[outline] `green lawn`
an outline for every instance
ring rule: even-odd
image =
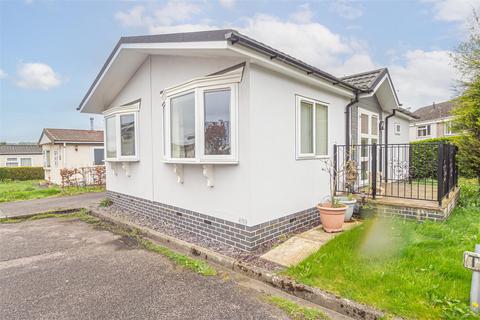
[[[471,272],[463,268],[463,251],[474,249],[475,243],[480,243],[480,212],[478,187],[464,181],[461,188],[465,191],[461,200],[462,207],[457,207],[449,220],[443,223],[428,222],[422,223],[397,219],[376,219],[367,221],[362,225],[337,237],[298,265],[287,270],[287,274],[299,281],[384,310],[391,314],[414,319],[477,319],[468,310]]]
[[[6,202],[33,199],[55,196],[73,195],[88,192],[98,192],[105,191],[103,187],[94,186],[84,187],[70,187],[62,188],[58,186],[43,187],[39,184],[43,181],[33,180],[29,181],[18,181],[0,182],[0,202]]]

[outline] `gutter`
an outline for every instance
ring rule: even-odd
[[[388,127],[389,120],[388,122],[389,118],[390,118],[396,115],[396,113],[397,109],[393,109],[393,110],[392,114],[391,114],[386,117],[385,118],[385,154],[384,169],[385,181],[388,182],[388,131],[389,125]]]
[[[358,91],[355,91],[355,97],[351,102],[346,105],[345,110],[346,129],[345,130],[345,142],[347,149],[348,151],[350,147],[350,134],[351,110],[351,106],[357,103],[358,103],[359,99],[358,95]]]
[[[312,75],[323,80],[327,80],[333,85],[339,85],[351,91],[358,91],[358,88],[334,76],[304,62],[272,48],[260,42],[240,34],[237,32],[230,32],[225,35],[225,39],[233,45],[237,43],[243,46],[251,49],[255,51],[269,56],[271,60],[277,59],[282,62],[296,68],[301,69],[306,72],[307,75]]]

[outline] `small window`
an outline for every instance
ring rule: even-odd
[[[50,168],[51,164],[50,155],[50,150],[45,150],[44,153],[44,167],[49,168]]]
[[[328,107],[317,101],[301,97],[297,97],[297,158],[320,157],[324,157],[328,155]]]
[[[361,133],[364,134],[369,134],[368,119],[368,115],[362,113],[361,116],[361,124],[360,122],[361,128]]]
[[[104,112],[105,118],[105,131],[106,153],[106,161],[138,161],[138,113],[140,106],[140,102],[136,101],[136,102],[126,105],[109,109]]]
[[[57,167],[58,167],[59,163],[59,154],[57,150],[54,150],[54,166]]]
[[[106,140],[107,154],[107,158],[116,158],[116,138],[115,134],[116,130],[116,118],[117,117],[113,116],[112,117],[106,118]]]
[[[18,159],[16,158],[14,158],[10,157],[12,158],[7,158],[6,161],[6,167],[18,167],[19,163],[18,164]]]
[[[104,163],[104,149],[102,148],[95,148],[93,149],[94,157],[94,164],[95,166],[99,165],[103,165]]]
[[[193,92],[170,99],[170,123],[171,133],[170,131],[171,139],[171,158],[195,158],[195,94]]]
[[[20,166],[25,167],[31,167],[32,165],[32,159],[30,158],[21,158],[20,161]]]
[[[231,99],[231,93],[229,89],[224,90],[213,90],[204,92],[204,117],[205,155],[231,155],[231,136],[230,132],[231,122],[231,107],[230,103]]]
[[[396,135],[400,135],[401,133],[401,126],[400,124],[396,122],[395,124],[394,122],[394,131]]]
[[[417,128],[417,136],[420,137],[430,136],[431,132],[431,126],[429,125],[422,125]]]
[[[452,121],[448,121],[444,123],[444,135],[450,135],[454,134],[453,129],[453,125]]]

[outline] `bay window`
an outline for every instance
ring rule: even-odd
[[[302,97],[297,97],[297,159],[310,158],[321,158],[328,157],[328,108],[326,105],[315,100]]]
[[[111,108],[104,112],[105,118],[105,133],[106,155],[106,161],[118,161],[122,162],[129,161],[138,161],[138,113],[140,106],[140,102],[135,102],[130,104],[119,107]]]
[[[237,163],[236,140],[237,84],[219,84],[210,86],[195,87],[165,96],[165,122],[166,127],[165,134],[165,158],[167,162],[180,163],[205,163],[209,164],[220,163]]]

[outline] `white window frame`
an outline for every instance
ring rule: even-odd
[[[123,106],[108,109],[103,113],[105,118],[104,125],[105,125],[104,132],[104,140],[105,144],[104,149],[104,162],[132,162],[139,161],[139,117],[140,101],[138,100],[134,102]],[[131,115],[131,113],[134,117],[134,123],[135,135],[134,139],[135,147],[135,155],[131,156],[122,156],[121,139],[121,128],[120,117],[126,115]],[[116,157],[107,158],[107,129],[106,127],[107,119],[111,118],[115,116],[115,135]]]
[[[19,163],[21,167],[31,167],[33,164],[33,159],[30,157],[21,157]],[[30,164],[32,165],[29,166],[23,166],[22,164],[22,160],[30,160]]]
[[[394,122],[394,132],[396,135],[400,135],[401,133],[401,126],[399,122]]]
[[[426,125],[421,125],[417,127],[417,137],[427,137],[431,136],[431,125],[429,124],[424,124]],[[425,130],[425,135],[420,135],[420,130]],[[428,128],[430,125],[430,133],[429,135]]]
[[[104,165],[106,161],[105,159],[106,153],[106,148],[104,147],[92,147],[92,164],[95,166],[99,166],[95,164],[95,150],[99,149],[103,149],[104,157],[103,162],[104,163],[100,165]]]
[[[453,122],[450,119],[449,121],[445,121],[444,124],[444,134],[445,136],[449,136],[455,134],[452,131]]]
[[[51,150],[44,150],[44,167],[47,168],[51,168]],[[47,156],[48,153],[48,158]]]
[[[238,83],[228,83],[226,84],[218,84],[206,86],[189,88],[185,90],[173,92],[168,94],[165,99],[164,114],[164,138],[164,150],[165,162],[170,163],[189,163],[212,164],[234,164],[238,163],[238,143],[237,139],[238,135]],[[210,91],[219,91],[222,90],[230,90],[230,147],[231,153],[228,155],[205,155],[205,141],[204,118],[205,107],[204,102],[204,93]],[[195,101],[195,158],[173,158],[171,154],[171,99],[180,96],[184,95],[194,93]]]
[[[330,110],[328,103],[317,100],[316,99],[308,98],[304,96],[296,95],[296,160],[315,159],[325,159],[330,158],[330,148],[329,144],[330,130]],[[313,128],[312,132],[313,136],[312,142],[313,144],[312,153],[301,153],[301,102],[304,101],[313,104],[313,109],[312,124]],[[317,129],[315,124],[316,120],[316,105],[320,105],[327,108],[327,155],[316,155],[316,129]]]
[[[19,162],[17,157],[7,157],[6,159],[5,166],[8,167],[12,164],[17,164],[9,167],[19,167]],[[15,159],[15,161],[10,160],[12,159]]]

